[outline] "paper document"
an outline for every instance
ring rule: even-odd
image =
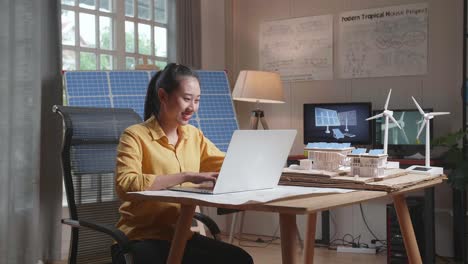
[[[154,196],[188,198],[213,203],[236,205],[254,203],[263,203],[283,198],[309,194],[330,193],[347,193],[355,190],[332,188],[321,188],[309,187],[287,186],[280,185],[272,189],[259,190],[230,193],[220,194],[204,194],[174,191],[168,190],[134,192],[141,195]]]

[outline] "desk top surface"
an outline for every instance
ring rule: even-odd
[[[392,196],[411,192],[427,188],[432,187],[443,182],[446,176],[441,177],[405,188],[395,192],[373,191],[356,191],[344,193],[311,194],[286,198],[275,201],[264,203],[234,205],[214,203],[207,202],[191,198],[172,197],[152,195],[153,196],[142,195],[137,193],[129,194],[136,199],[155,200],[165,202],[169,202],[192,205],[197,205],[228,208],[233,209],[274,212],[296,214],[305,214],[327,210],[332,208],[350,205],[370,200]]]

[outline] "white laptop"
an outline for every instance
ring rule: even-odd
[[[277,186],[295,137],[297,132],[296,130],[236,130],[233,135],[227,151],[225,159],[214,187],[210,188],[187,187],[183,186],[170,188],[171,190],[184,191],[212,194],[216,194],[236,192],[273,188]]]

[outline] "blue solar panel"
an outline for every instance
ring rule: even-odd
[[[353,111],[340,112],[338,113],[339,121],[342,125],[352,126],[356,126],[357,124],[357,111],[355,110],[351,110]]]
[[[316,126],[340,126],[340,122],[339,120],[337,111],[328,109],[322,108],[317,107],[315,110]]]
[[[203,87],[202,92],[204,94],[226,94],[230,95],[230,91],[228,81],[225,72],[221,71],[197,71],[199,78],[201,87]]]
[[[109,107],[124,108],[132,108],[142,117],[147,86],[150,79],[156,72],[152,71],[119,71],[75,72],[71,71],[64,74],[64,81],[67,93],[67,104],[73,106]],[[188,123],[202,130],[206,137],[210,139],[220,150],[226,151],[233,133],[238,127],[237,121],[231,97],[229,83],[225,72],[221,71],[196,71],[199,76],[202,96],[201,97],[199,112]]]
[[[204,133],[212,142],[216,144],[229,143],[233,133],[237,128],[237,121],[233,118],[229,119],[223,119],[219,120],[209,119],[200,119],[200,128]]]
[[[75,87],[66,91],[68,92],[67,96],[107,96],[109,93],[109,82],[106,72],[81,72],[65,72],[65,87]]]
[[[227,95],[205,95],[202,93],[200,100],[200,105],[198,113],[201,119],[206,118],[226,118],[235,116],[233,108],[231,96],[226,94]]]
[[[109,77],[111,86],[111,90],[113,95],[146,95],[147,86],[150,79],[149,73],[145,71],[137,71],[133,72],[125,71],[114,71],[109,73]]]
[[[68,105],[73,106],[77,106],[98,107],[102,107],[106,108],[108,107],[112,107],[111,102],[109,97],[69,97],[68,104]]]
[[[136,112],[142,117],[143,117],[144,113],[144,109],[145,95],[135,95],[137,96],[131,95],[127,95],[129,96],[114,96],[113,99],[114,107],[117,108],[131,108]]]

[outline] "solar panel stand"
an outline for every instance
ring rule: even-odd
[[[345,131],[348,132],[349,131],[348,126],[348,118],[346,113],[346,120],[345,118],[346,124]]]
[[[266,120],[264,116],[264,111],[259,109],[255,109],[257,110],[253,110],[252,113],[250,120],[250,128],[255,130],[258,129],[259,120],[261,122],[263,129],[264,129],[268,130],[269,128],[267,124]]]

